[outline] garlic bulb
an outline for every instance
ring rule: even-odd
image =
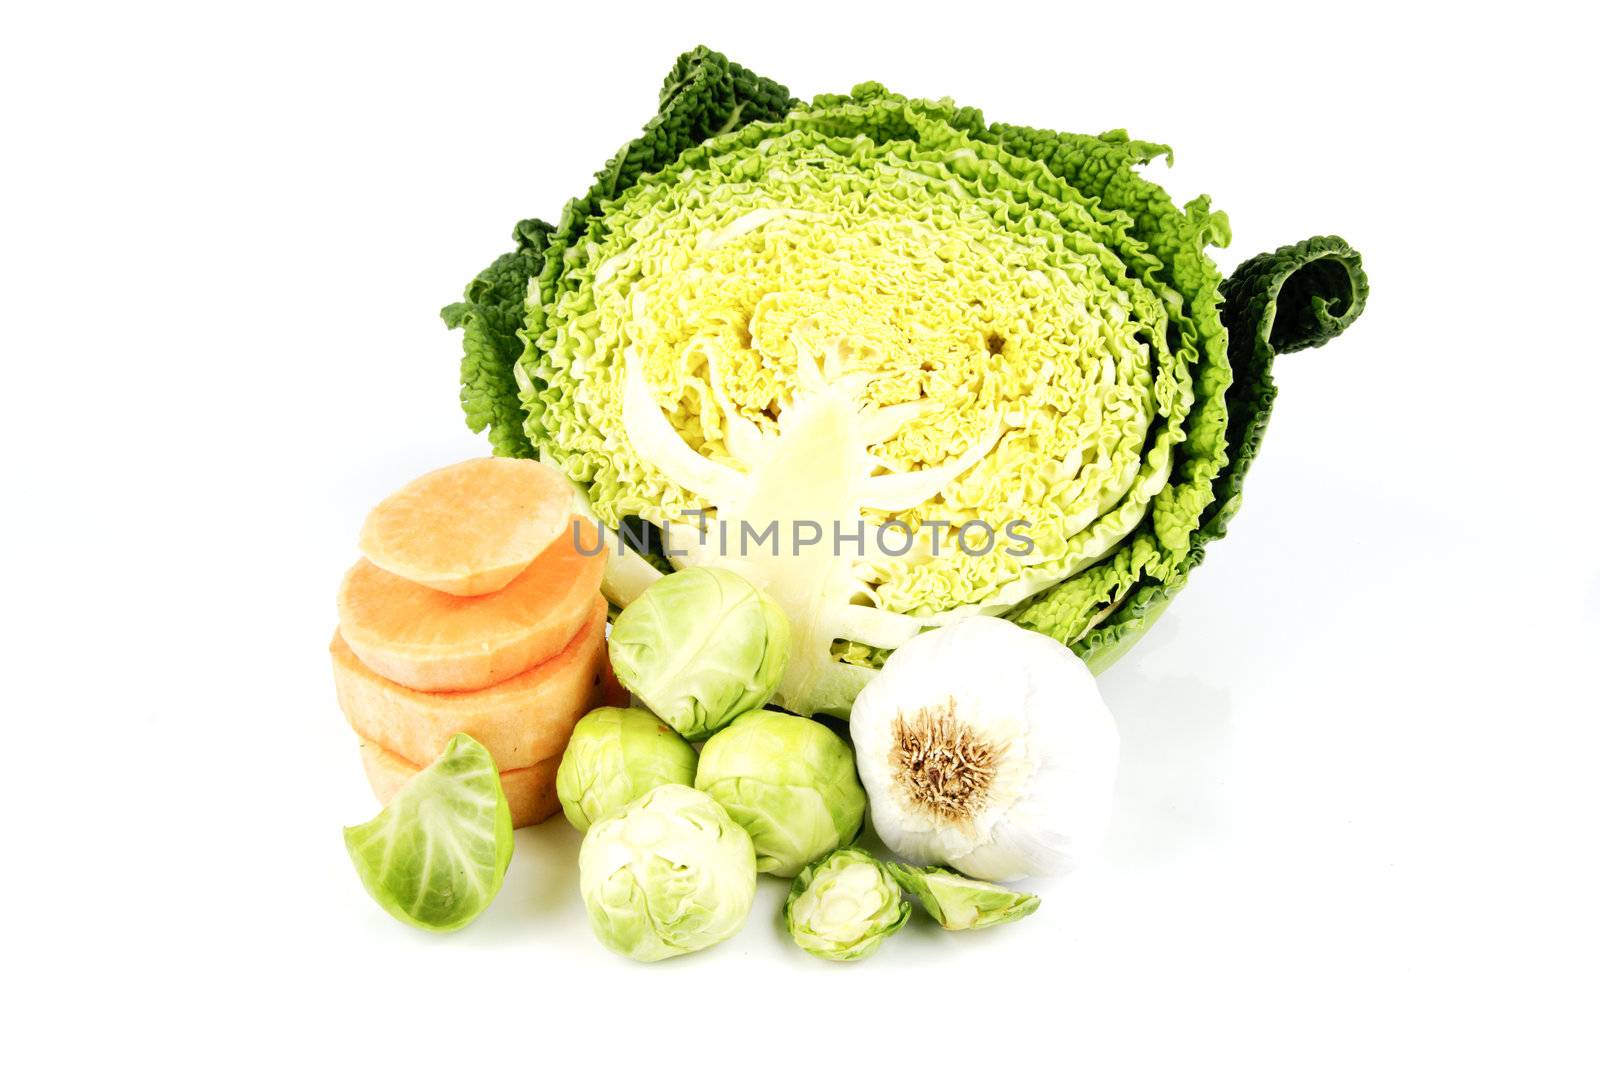
[[[1072,869],[1097,848],[1109,819],[1119,746],[1117,729],[1087,667],[1059,642],[997,618],[978,616],[920,634],[895,651],[854,702],[849,722],[861,779],[869,797],[872,823],[886,846],[912,863],[946,865],[974,878],[999,882]]]

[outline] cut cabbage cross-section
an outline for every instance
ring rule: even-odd
[[[519,248],[486,271],[445,318],[467,329],[462,396],[475,429],[489,425],[498,450],[534,453],[563,470],[607,529],[652,532],[654,568],[707,562],[737,570],[768,591],[792,619],[795,646],[777,700],[798,713],[842,712],[888,651],[922,630],[974,613],[1005,615],[1057,637],[1098,666],[1141,631],[1231,514],[1241,472],[1269,408],[1272,348],[1322,342],[1358,315],[1366,292],[1358,257],[1334,237],[1286,290],[1305,309],[1263,333],[1266,351],[1229,354],[1220,276],[1205,250],[1229,239],[1227,220],[1202,197],[1181,209],[1135,170],[1168,150],[1115,132],[1094,138],[985,123],[979,112],[944,101],[907,100],[874,83],[807,103],[703,48],[680,58],[663,91],[660,113],[553,227],[531,220],[517,227]],[[1254,336],[1293,258],[1279,255],[1255,272],[1271,300],[1241,301],[1237,334]],[[650,578],[617,551],[607,589],[623,600]],[[1236,362],[1251,374],[1230,396]]]

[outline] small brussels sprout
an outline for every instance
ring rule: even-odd
[[[952,871],[936,867],[919,868],[890,862],[888,869],[902,888],[915,897],[935,920],[947,930],[979,929],[1016,921],[1033,913],[1039,907],[1040,899],[1037,895],[1016,892],[995,884],[968,878]]]
[[[710,797],[684,785],[663,784],[626,806],[619,814],[595,823],[586,835],[579,854],[580,888],[595,936],[611,950],[639,961],[653,961],[706,948],[734,935],[743,925],[753,902],[757,878],[754,851],[748,834]]]
[[[396,918],[424,929],[444,931],[459,929],[476,919],[498,893],[511,857],[513,844],[512,819],[495,763],[485,747],[466,734],[455,734],[435,762],[412,777],[375,820],[343,830],[347,850],[369,894]]]
[[[624,686],[689,741],[702,741],[743,713],[763,706],[775,692],[788,661],[789,623],[773,600],[733,572],[710,568],[691,568],[664,577],[653,583],[616,618],[609,641],[613,667]]]
[[[852,751],[840,737],[822,723],[781,712],[758,710],[746,713],[705,743],[695,778],[694,786],[717,800],[751,836],[756,850],[758,871],[786,877],[794,877],[805,865],[854,840],[862,825],[867,797],[857,777]]]
[[[696,758],[694,748],[654,715],[644,709],[605,707],[590,711],[576,724],[557,771],[556,788],[565,816],[574,827],[584,832],[595,822],[619,812],[626,805],[662,783],[689,785],[694,781]]]
[[[837,961],[855,961],[872,954],[888,936],[899,930],[908,920],[912,907],[903,899],[898,885],[881,863],[863,850],[841,849],[805,868],[795,880],[784,908],[784,918],[795,943],[814,956]]]

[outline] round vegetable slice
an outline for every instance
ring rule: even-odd
[[[596,530],[579,520],[580,527],[560,537],[502,591],[479,597],[457,597],[407,581],[362,559],[347,573],[338,598],[340,633],[358,658],[375,673],[404,687],[433,692],[483,689],[521,673],[565,648],[590,617],[604,567],[604,550],[586,555],[599,542]]]
[[[455,736],[441,756],[402,787],[376,819],[344,830],[346,848],[369,894],[396,918],[424,929],[443,931],[458,929],[473,921],[489,905],[501,886],[512,852],[512,819],[494,761],[484,747],[464,734]]]
[[[587,623],[560,653],[501,683],[471,692],[428,693],[398,685],[374,673],[358,659],[343,638],[336,634],[330,648],[339,703],[354,732],[417,765],[426,764],[441,752],[455,733],[468,733],[485,746],[501,768],[521,768],[561,754],[575,724],[588,710],[604,702],[605,646],[605,603],[595,595]]]
[[[560,473],[534,460],[482,456],[420,476],[384,500],[368,515],[360,535],[360,550],[373,564],[395,575],[446,593],[459,596],[479,596],[503,589],[565,532],[572,503],[572,487]]]

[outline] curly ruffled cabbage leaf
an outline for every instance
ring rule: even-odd
[[[1180,207],[1135,169],[1171,151],[1116,131],[1092,137],[989,123],[974,109],[901,97],[872,82],[809,102],[700,48],[679,59],[663,90],[660,112],[552,227],[533,219],[517,225],[518,248],[487,269],[444,316],[466,330],[462,401],[475,431],[487,427],[497,451],[537,455],[562,469],[606,528],[647,534],[647,553],[614,552],[606,592],[625,604],[668,565],[715,564],[745,574],[785,608],[795,637],[777,702],[799,713],[842,713],[888,651],[922,630],[972,613],[999,614],[1059,639],[1101,670],[1153,621],[1231,517],[1275,395],[1269,370],[1275,353],[1326,342],[1359,316],[1367,291],[1358,255],[1338,238],[1318,238],[1251,260],[1225,283],[1206,251],[1229,241],[1228,221],[1202,197]]]

